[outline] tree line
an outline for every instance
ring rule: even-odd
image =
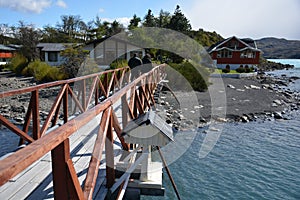
[[[65,74],[64,78],[71,78],[75,76],[81,61],[83,60],[86,53],[79,48],[70,48],[64,51],[64,56],[68,57],[66,63],[60,66],[60,70],[47,67],[39,61],[38,51],[36,47],[38,43],[87,43],[99,39],[109,37],[124,31],[130,31],[140,27],[155,27],[171,29],[182,33],[192,38],[198,42],[203,46],[209,46],[224,39],[215,32],[209,32],[202,29],[197,30],[193,30],[190,22],[181,10],[178,4],[173,13],[167,11],[161,10],[156,17],[150,8],[142,19],[134,14],[127,27],[115,20],[114,22],[102,21],[98,15],[94,20],[86,22],[82,19],[80,15],[62,15],[59,22],[54,26],[47,25],[40,29],[31,24],[20,21],[17,26],[10,26],[7,24],[0,24],[0,44],[17,44],[21,46],[20,53],[24,58],[18,59],[12,63],[14,69],[18,69],[21,73],[31,75],[36,73],[38,68],[43,68],[42,72],[41,80],[55,80],[54,74],[61,76],[62,72]],[[174,62],[180,64],[183,60],[181,57],[171,53],[158,50],[153,50],[153,55],[157,54],[162,55],[164,54]],[[188,69],[188,67],[184,67],[185,74],[195,74],[195,72]],[[191,77],[190,79],[198,84],[200,78]],[[201,88],[197,86],[200,90],[207,87],[202,85]],[[74,55],[82,55],[73,59]],[[177,67],[182,68],[179,64]],[[75,61],[70,63],[70,60]],[[189,73],[186,71],[192,71]]]
[[[182,12],[178,4],[173,14],[167,11],[161,10],[157,16],[155,17],[151,9],[149,9],[143,19],[134,14],[127,28],[117,21],[110,22],[101,20],[99,16],[90,21],[86,22],[82,19],[80,15],[62,15],[59,22],[54,26],[47,25],[40,29],[31,24],[26,24],[21,20],[17,26],[10,26],[7,24],[0,24],[0,44],[6,44],[11,43],[18,44],[30,47],[34,46],[37,42],[54,43],[84,43],[98,39],[111,36],[126,30],[131,30],[140,27],[155,27],[166,28],[181,32],[188,35],[199,42],[202,46],[209,46],[223,38],[215,32],[207,32],[202,29],[196,31],[192,30],[190,22]],[[28,44],[28,38],[32,44]]]

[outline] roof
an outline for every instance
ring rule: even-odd
[[[154,111],[151,110],[139,116],[139,117],[132,121],[130,121],[124,129],[122,134],[123,136],[125,135],[132,130],[137,128],[142,125],[147,125],[151,124],[161,131],[160,132],[170,139],[170,140],[174,141],[173,136],[173,132],[171,126],[166,123],[162,118],[157,115]]]
[[[37,48],[41,48],[42,51],[56,51],[54,52],[65,50],[68,45],[74,45],[74,43],[39,43],[37,46]],[[75,45],[79,45],[81,44],[77,44]]]
[[[137,47],[141,49],[143,49],[143,47],[141,47],[138,45],[132,42],[125,40],[121,38],[119,38],[115,36],[110,36],[112,37],[105,37],[91,41],[87,42],[86,45],[92,44],[97,45],[106,41],[108,41],[112,40],[117,42],[124,43]]]
[[[249,38],[240,39],[235,36],[231,36],[233,37],[228,38],[213,45],[207,50],[209,54],[210,53],[214,51],[218,51],[223,49],[227,49],[233,51],[242,51],[248,49],[250,49],[254,51],[262,51],[258,49],[256,43],[253,39]],[[234,49],[227,47],[220,47],[224,44],[231,40],[234,39],[238,40],[238,41],[246,46],[245,48],[238,49]]]
[[[16,49],[10,47],[0,44],[0,50],[11,51],[15,51]]]

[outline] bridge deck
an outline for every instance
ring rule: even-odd
[[[12,179],[4,185],[0,187],[0,199],[10,199],[14,200],[27,199],[31,200],[42,199],[54,199],[52,177],[52,170],[51,155],[50,152],[30,166],[21,173]],[[101,112],[100,114],[70,137],[70,150],[73,163],[78,176],[79,181],[83,186],[94,145],[97,135],[99,127]],[[97,184],[95,190],[93,199],[104,199],[107,192],[105,185],[106,180],[105,177],[106,173],[105,168],[105,154],[104,152],[99,169]],[[119,161],[121,150],[121,145],[116,142],[114,144],[115,163]],[[116,103],[114,109],[118,117],[120,116],[121,108],[121,100]],[[114,134],[115,141],[118,141],[118,137]]]

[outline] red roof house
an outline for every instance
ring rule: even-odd
[[[230,69],[236,69],[240,67],[241,65],[244,67],[246,66],[251,67],[255,67],[258,63],[259,65],[259,61],[261,50],[258,49],[256,44],[254,40],[250,39],[240,39],[234,36],[233,36],[218,43],[212,46],[208,49],[208,52],[216,63],[217,67],[222,69],[226,67],[226,65],[230,65]]]

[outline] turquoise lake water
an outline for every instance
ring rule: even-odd
[[[290,64],[295,66],[295,68],[300,68],[300,59],[268,59],[268,60],[281,63],[284,64]]]
[[[207,157],[201,159],[198,155],[205,136],[204,129],[199,129],[197,135],[187,151],[177,160],[169,166],[178,188],[182,199],[213,199],[251,199],[255,200],[259,199],[300,200],[300,111],[291,113],[291,120],[283,121],[261,121],[246,123],[229,123],[224,125],[223,130],[219,139],[214,147]],[[297,65],[295,69],[289,70],[282,70],[269,72],[276,76],[280,76],[284,74],[288,76],[296,76],[300,77],[300,59],[291,61],[281,60],[275,60],[278,62],[284,62]],[[164,185],[166,189],[166,193],[164,197],[143,197],[144,200],[157,199],[176,199],[176,196],[168,177],[165,172],[164,177]],[[289,86],[291,88],[300,91],[300,82],[297,81]],[[187,135],[192,133],[186,132]]]
[[[186,153],[174,163],[170,165],[170,169],[173,175],[181,195],[182,199],[296,199],[300,199],[300,158],[299,154],[300,150],[300,119],[296,119],[283,122],[271,122],[240,124],[227,124],[224,129],[221,136],[216,145],[207,157],[200,159],[198,154],[205,135],[200,132]],[[166,189],[166,194],[164,198],[152,197],[147,197],[142,199],[177,199],[167,176],[165,173],[164,182]]]

